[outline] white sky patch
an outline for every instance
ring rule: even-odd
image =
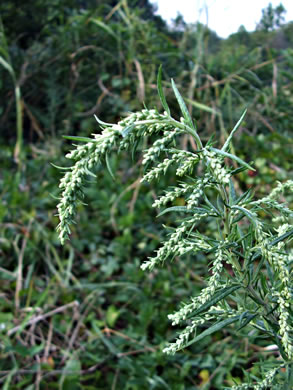
[[[185,21],[189,23],[194,23],[198,21],[208,25],[210,29],[216,31],[219,36],[224,38],[237,31],[241,24],[249,31],[253,31],[260,20],[262,15],[262,9],[266,8],[271,1],[273,8],[282,3],[286,10],[285,18],[287,22],[293,20],[293,0],[245,0],[181,0],[151,0],[152,4],[157,4],[158,8],[157,14],[161,15],[168,22],[175,18],[179,12],[183,15]]]

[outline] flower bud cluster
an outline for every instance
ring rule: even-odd
[[[176,176],[181,176],[189,170],[193,168],[200,159],[199,155],[196,155],[193,153],[185,151],[179,151],[171,151],[172,154],[170,158],[166,158],[160,163],[145,174],[141,181],[142,182],[148,181],[149,182],[160,177],[162,175],[166,173],[171,164],[180,164],[176,172]],[[170,152],[170,150],[166,149],[162,149],[162,151]]]
[[[81,162],[77,162],[74,166],[71,171],[66,173],[64,177],[61,180],[59,187],[63,190],[59,204],[57,206],[58,213],[60,222],[57,228],[59,232],[59,238],[62,244],[63,244],[70,234],[70,230],[69,226],[72,222],[78,200],[78,199],[82,198],[82,193],[81,189],[84,178],[86,172],[85,167]]]
[[[214,319],[215,316],[211,315],[207,313],[201,318],[197,318],[192,320],[191,324],[186,327],[179,335],[175,342],[173,343],[168,344],[163,350],[163,352],[170,355],[174,355],[177,351],[185,347],[188,341],[189,341],[189,337],[195,332],[197,327],[209,321]]]
[[[166,128],[163,133],[163,137],[155,141],[152,147],[150,147],[144,155],[144,157],[142,163],[144,165],[156,160],[162,151],[164,151],[166,147],[174,138],[181,130],[178,128],[173,128],[168,124],[163,126],[167,127]]]
[[[183,238],[185,235],[199,218],[201,218],[205,215],[200,214],[192,217],[191,219],[183,221],[180,226],[176,228],[174,232],[170,235],[169,239],[157,250],[156,256],[145,262],[141,265],[141,269],[145,270],[148,269],[152,270],[156,264],[163,262],[166,260],[168,256],[172,255],[172,257],[177,256],[181,256],[191,251],[196,252],[201,250],[206,251],[210,249],[210,245],[203,240],[199,238],[196,239],[191,242]]]
[[[293,189],[293,180],[289,180],[283,183],[279,182],[278,181],[278,185],[270,192],[270,194],[265,197],[251,203],[255,204],[258,204],[265,203],[271,200],[275,199],[282,193],[286,190],[290,190],[292,193]]]
[[[261,381],[254,384],[250,384],[246,383],[239,385],[235,385],[231,387],[231,390],[247,390],[251,389],[256,390],[261,390],[268,389],[268,388],[272,383],[274,379],[274,378],[278,373],[281,367],[279,366],[267,372],[264,379]]]
[[[249,203],[252,205],[258,205],[263,204],[267,208],[275,209],[281,213],[281,215],[276,216],[271,220],[276,223],[285,222],[289,218],[293,218],[293,212],[284,203],[280,203],[275,200],[278,196],[286,190],[293,192],[293,180],[289,180],[284,183],[278,182],[278,185],[266,196],[262,198]]]
[[[159,208],[166,205],[168,203],[173,201],[179,197],[183,196],[184,195],[188,192],[193,190],[193,186],[185,183],[181,183],[179,187],[175,187],[170,191],[166,191],[166,195],[161,196],[157,199],[155,201],[152,206],[155,207]]]
[[[90,153],[94,152],[96,147],[96,141],[95,143],[93,138],[93,142],[90,142],[83,145],[79,145],[73,150],[66,154],[66,158],[74,160],[79,160]]]
[[[268,239],[265,235],[260,227],[257,231],[258,235],[258,244],[261,250],[262,255],[265,257],[272,266],[281,284],[279,291],[275,291],[273,295],[277,297],[278,301],[278,307],[279,319],[278,319],[280,330],[281,341],[285,351],[291,360],[293,357],[293,348],[289,341],[289,334],[290,330],[289,321],[290,317],[289,310],[291,300],[290,287],[289,260],[289,256],[285,254],[281,253],[281,251],[284,246],[284,242],[279,242],[276,247],[270,247]],[[280,236],[290,228],[290,225],[284,224],[278,228],[278,236]]]
[[[186,154],[188,153],[181,153],[182,161],[182,162],[179,166],[176,171],[176,175],[179,176],[183,176],[187,173],[191,174],[193,169],[200,159],[200,155],[198,153],[197,155],[189,152],[187,152],[191,154],[189,155]]]
[[[120,134],[118,131],[106,128],[102,134],[95,136],[95,140],[84,145],[79,146],[73,151],[68,154],[67,157],[75,160],[78,159],[68,172],[64,176],[60,181],[59,187],[62,191],[60,200],[57,206],[58,214],[60,222],[57,228],[59,232],[59,237],[62,244],[63,244],[70,234],[70,229],[69,227],[73,220],[77,205],[79,200],[83,198],[83,193],[82,189],[85,176],[92,173],[89,170],[93,165],[100,161],[109,150],[111,150]]]
[[[122,127],[122,128],[127,127],[138,122],[148,120],[153,120],[157,122],[168,119],[168,115],[167,113],[161,114],[155,109],[147,110],[149,109],[144,109],[138,112],[132,113],[122,120],[118,122],[118,125]]]
[[[172,159],[167,158],[165,159],[155,167],[153,167],[150,171],[146,173],[140,181],[143,182],[150,182],[153,180],[158,178],[167,172],[168,168],[174,163],[176,162],[176,159],[170,158]]]
[[[271,201],[267,203],[266,202],[266,207],[268,206],[271,208],[273,208],[281,213],[285,218],[286,219],[291,218],[293,217],[293,213],[284,203],[280,203],[276,201]]]
[[[289,289],[285,288],[280,292],[275,291],[274,296],[277,297],[279,317],[278,321],[280,328],[281,341],[285,351],[289,359],[293,359],[293,347],[291,343],[290,344],[289,334],[291,330],[289,324],[290,316],[289,312],[291,295]]]
[[[193,188],[193,190],[187,199],[187,208],[190,209],[197,207],[200,199],[203,194],[203,189],[208,185],[209,181],[209,175],[205,175],[202,179],[198,179],[196,183]]]
[[[221,275],[223,268],[223,262],[226,261],[226,256],[221,246],[217,250],[215,254],[215,259],[213,263],[212,271],[213,273],[211,277],[208,282],[208,286],[203,289],[199,296],[193,298],[189,304],[185,304],[181,309],[173,314],[168,315],[168,319],[172,320],[172,325],[177,325],[182,321],[186,320],[187,316],[190,314],[210,299],[214,294],[220,282]]]
[[[139,112],[132,113],[124,119],[118,122],[119,127],[121,132],[127,128],[131,128],[131,131],[123,136],[123,138],[120,143],[119,149],[124,150],[128,148],[134,141],[140,137],[153,134],[154,132],[158,132],[170,128],[170,124],[165,122],[169,118],[167,113],[159,114],[157,110],[153,109],[149,110],[148,109],[144,109]]]
[[[258,204],[263,203],[265,208],[269,209],[274,209],[278,211],[281,215],[274,218],[274,221],[285,221],[293,217],[293,212],[283,203],[279,203],[278,201],[265,198],[262,198],[262,199],[252,203],[255,205],[260,205]]]
[[[277,244],[276,250],[274,252],[273,261],[278,273],[278,276],[282,283],[283,287],[281,291],[276,291],[274,295],[277,296],[279,306],[278,306],[281,341],[285,351],[287,354],[289,359],[293,359],[293,347],[289,340],[289,332],[293,330],[289,327],[290,315],[289,313],[290,303],[292,304],[290,290],[290,281],[289,266],[290,260],[289,255],[285,255],[280,253],[285,245],[282,241]],[[279,237],[288,231],[292,227],[288,224],[283,224],[276,229]]]
[[[243,313],[235,310],[228,312],[227,310],[223,310],[217,307],[213,306],[208,310],[208,312],[204,314],[200,317],[193,318],[191,322],[179,335],[175,342],[169,344],[164,348],[163,352],[171,355],[175,354],[179,350],[185,347],[188,342],[190,337],[196,330],[198,326],[205,324],[210,321],[216,319],[234,317]]]
[[[164,242],[163,246],[157,250],[157,255],[141,265],[142,270],[149,269],[153,269],[154,266],[160,262],[163,262],[171,253],[175,254],[180,251],[187,251],[187,249],[183,243],[182,238],[184,234],[190,226],[190,224],[184,221],[170,236],[169,240]],[[192,250],[192,247],[188,247],[188,250]]]
[[[227,171],[222,165],[222,163],[223,159],[219,157],[216,153],[206,148],[203,152],[204,157],[207,159],[212,175],[213,175],[217,182],[224,185],[229,184],[230,176],[230,175]]]

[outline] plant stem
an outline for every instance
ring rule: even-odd
[[[21,163],[23,138],[23,130],[22,115],[21,94],[19,86],[18,87],[17,82],[15,88],[16,109],[16,118],[17,120],[16,125],[17,135],[17,139],[14,151],[14,157],[19,166],[20,166]]]

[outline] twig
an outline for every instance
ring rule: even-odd
[[[46,374],[48,373],[52,375],[59,374],[68,374],[66,375],[75,374],[84,374],[93,372],[103,363],[101,362],[87,369],[82,370],[78,371],[66,370],[61,369],[51,370],[50,369],[46,370],[42,370],[38,371],[38,369],[20,369],[15,372],[15,374],[35,374],[39,372],[42,374]],[[0,370],[0,375],[3,374],[3,375],[10,374],[12,370]]]
[[[137,350],[130,351],[126,352],[118,353],[117,356],[119,358],[126,356],[139,354],[140,353],[150,352],[150,350],[147,346],[146,348]]]
[[[77,306],[79,305],[78,301],[74,301],[70,303],[57,308],[45,314],[36,316],[36,317],[30,319],[27,323],[19,325],[11,329],[7,332],[7,335],[10,336],[15,333],[19,330],[25,327],[36,323],[43,320],[56,314],[64,311],[72,307]]]
[[[50,321],[48,335],[46,345],[44,352],[43,360],[46,361],[49,355],[49,351],[51,346],[52,337],[53,333],[53,323],[52,318]]]
[[[106,327],[102,330],[102,334],[103,333],[109,334],[112,333],[119,337],[121,337],[125,339],[135,343],[136,344],[144,345],[143,344],[143,343],[138,341],[127,335],[126,335],[123,333],[107,327]],[[143,348],[152,352],[154,352],[157,350],[155,349],[160,347],[154,347],[145,346],[145,348]]]
[[[27,241],[28,239],[31,226],[33,220],[31,218],[30,220],[27,229],[27,230],[22,243],[21,250],[19,251],[18,260],[17,279],[16,283],[15,298],[15,306],[17,310],[19,310],[20,304],[19,295],[22,288],[22,273],[24,254],[27,245]],[[17,250],[18,250],[17,246],[15,246]]]

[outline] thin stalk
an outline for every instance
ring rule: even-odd
[[[201,140],[199,136],[196,131],[183,123],[177,121],[172,118],[161,121],[164,123],[168,123],[172,124],[178,128],[179,128],[185,131],[192,136],[193,136],[197,145],[198,149],[202,149],[203,147]],[[134,123],[138,125],[151,124],[157,124],[159,120],[155,119],[152,119],[148,120],[137,121]]]
[[[14,152],[14,156],[15,160],[19,165],[20,166],[22,158],[23,134],[23,128],[22,113],[21,94],[19,86],[16,83],[15,89],[16,109],[16,123],[17,139]]]

